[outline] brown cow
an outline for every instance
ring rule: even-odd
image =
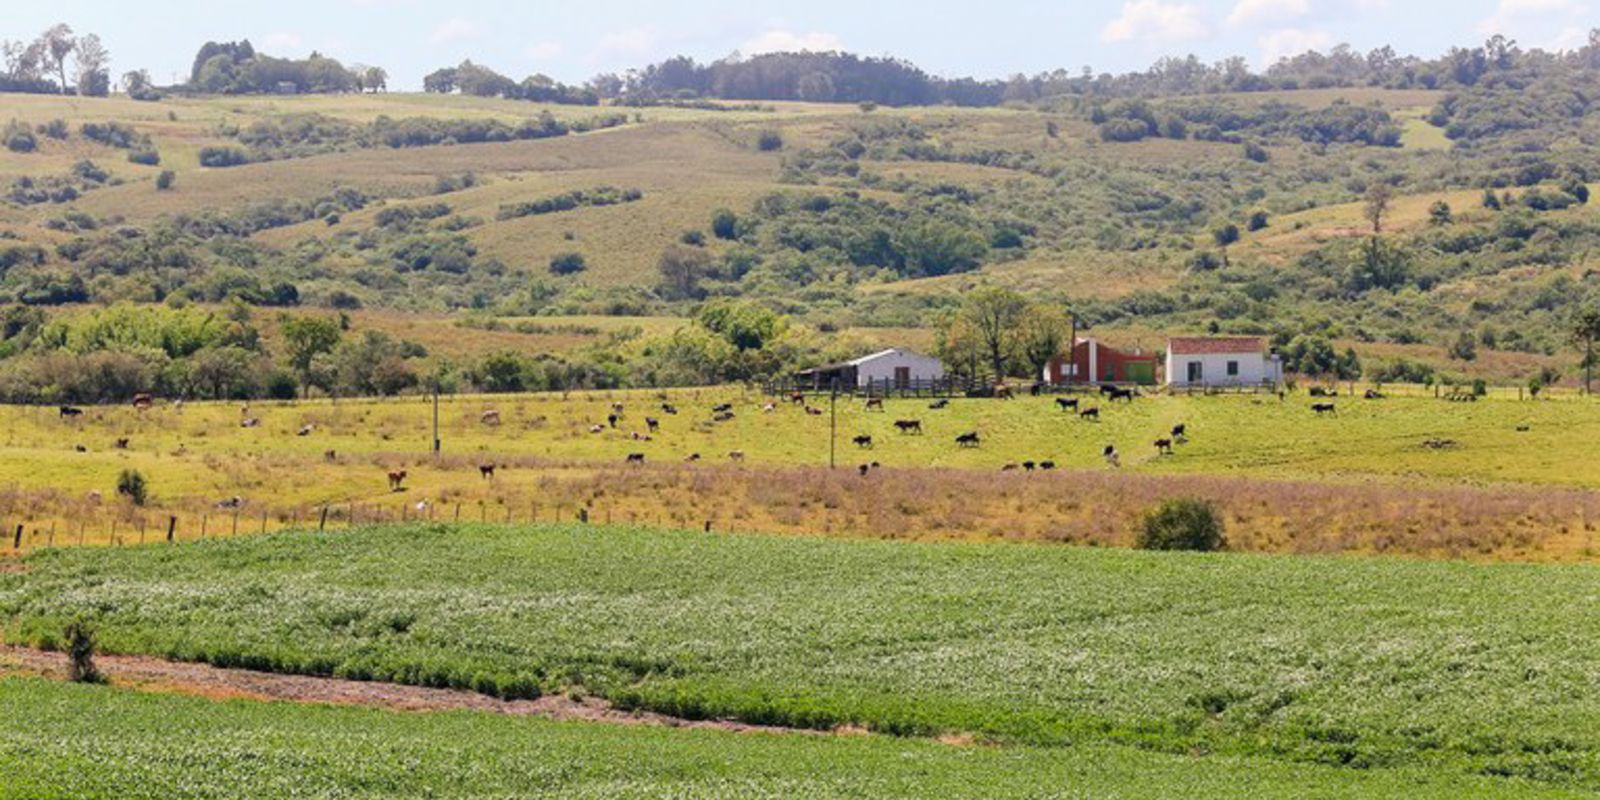
[[[482,413],[480,417],[481,424],[496,426],[500,425],[502,421],[500,412],[497,410],[487,410]]]
[[[387,474],[390,490],[394,492],[404,492],[403,483],[408,476],[407,470],[399,470],[397,471],[392,471]]]

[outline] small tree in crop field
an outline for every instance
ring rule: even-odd
[[[118,478],[116,490],[119,496],[126,496],[136,505],[143,506],[147,500],[147,487],[146,480],[142,474],[136,470],[123,470]]]
[[[1138,545],[1141,549],[1172,551],[1178,550],[1208,552],[1223,549],[1226,544],[1221,516],[1213,504],[1204,500],[1180,498],[1165,501],[1146,516],[1138,538]]]
[[[81,621],[74,621],[68,625],[64,633],[67,642],[69,661],[69,681],[80,683],[103,683],[104,679],[93,662],[95,644],[92,631],[88,625]]]

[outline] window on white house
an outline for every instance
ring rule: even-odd
[[[1238,377],[1240,369],[1238,361],[1227,361],[1227,375],[1231,377]]]

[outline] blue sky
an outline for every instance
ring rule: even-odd
[[[1279,56],[1346,42],[1363,51],[1388,43],[1404,54],[1435,55],[1456,44],[1476,43],[1498,31],[1529,47],[1564,48],[1582,45],[1589,28],[1600,27],[1600,0],[1039,0],[810,0],[801,3],[752,0],[599,0],[512,3],[486,0],[252,0],[156,0],[129,14],[127,0],[62,0],[44,4],[5,0],[0,39],[29,38],[57,20],[100,35],[113,54],[115,72],[145,66],[161,83],[186,72],[195,49],[205,40],[249,38],[259,49],[276,55],[303,55],[315,49],[347,61],[385,66],[393,88],[417,88],[424,73],[469,57],[517,78],[537,72],[570,82],[684,53],[704,60],[776,49],[838,49],[908,58],[936,74],[993,77],[1058,68],[1119,72],[1144,68],[1162,55],[1194,53],[1209,61],[1238,53],[1257,65]]]

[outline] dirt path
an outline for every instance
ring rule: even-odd
[[[462,710],[564,720],[747,732],[765,732],[821,735],[827,732],[752,725],[723,721],[691,721],[653,713],[622,711],[597,698],[572,699],[564,695],[547,696],[534,700],[502,700],[470,692],[391,684],[218,668],[202,664],[173,662],[147,657],[102,655],[95,658],[96,666],[116,686],[142,691],[176,693],[216,699],[242,699],[372,707],[411,712]],[[0,647],[0,675],[23,673],[65,680],[68,662],[64,654],[12,647]]]

